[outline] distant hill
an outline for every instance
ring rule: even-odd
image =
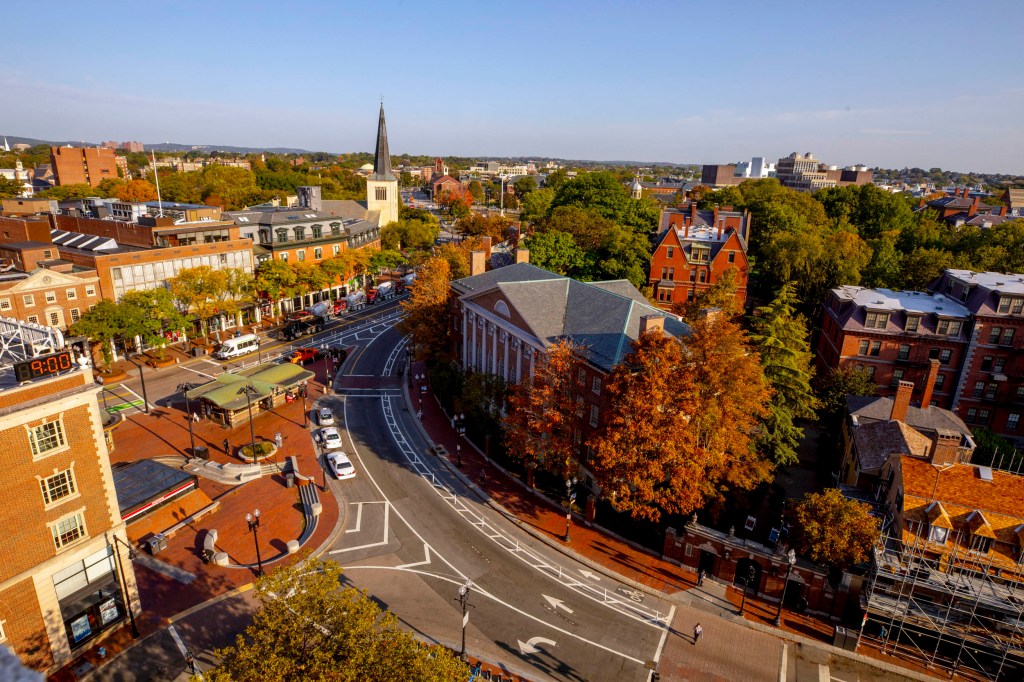
[[[241,147],[226,145],[193,145],[165,142],[163,143],[144,143],[146,151],[153,150],[163,152],[194,150],[208,152],[215,150],[237,154],[242,154],[266,152],[277,154],[305,154],[312,153],[308,150],[296,148],[275,148]],[[47,140],[8,135],[7,140],[11,146],[18,144],[59,146],[69,145],[76,146],[98,146],[99,142],[78,140],[65,140],[61,141]]]

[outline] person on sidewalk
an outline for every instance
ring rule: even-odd
[[[705,578],[706,577],[706,573],[704,569],[699,569],[697,576],[697,586],[702,586]]]
[[[223,441],[222,446],[223,444],[223,450],[225,454],[230,454],[230,444],[229,439],[225,438]]]
[[[461,468],[463,465],[461,451],[461,444],[456,444],[457,462],[457,467]]]
[[[200,422],[200,418],[198,414],[199,413],[193,412],[192,415],[192,421],[197,423]]]
[[[478,476],[478,486],[482,486],[484,484],[486,477],[486,470],[482,468],[481,469]]]
[[[696,645],[699,639],[703,634],[703,630],[701,624],[698,622],[693,629],[694,637],[693,644]]]

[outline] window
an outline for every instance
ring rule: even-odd
[[[667,267],[663,267],[661,273],[661,278],[662,280],[667,279],[668,268]]]
[[[85,290],[85,295],[88,297],[93,297],[96,295],[94,286],[88,286]]]
[[[585,385],[586,374],[584,369],[578,369],[577,378],[577,383],[580,385]]]
[[[984,356],[981,365],[981,371],[986,372],[991,371],[993,364],[993,360],[992,356]]]
[[[881,342],[877,341],[873,341],[875,342],[871,342],[870,351],[870,355],[876,357],[880,355]]]
[[[46,303],[55,303],[57,299],[55,291],[47,291],[44,295]]]
[[[874,380],[875,373],[876,371],[876,367],[872,365],[873,366],[864,366],[867,373],[867,375],[870,380]]]
[[[966,420],[965,418],[966,423],[971,424],[976,423],[977,419],[977,408],[969,408],[967,411]]]
[[[314,257],[317,261],[322,259],[322,247],[316,247],[314,250]]]
[[[56,549],[60,549],[76,542],[86,536],[84,517],[81,512],[77,512],[54,523],[50,526]]]
[[[39,322],[38,316],[34,315],[32,315],[27,317],[27,322],[33,323],[34,324],[38,324]]]
[[[674,280],[674,268],[668,268],[668,279],[670,280]]]
[[[41,491],[43,496],[44,504],[48,506],[77,492],[72,468],[59,472],[47,478],[40,479]]]
[[[331,233],[332,236],[340,236],[341,223],[330,223]]]
[[[322,225],[314,225],[311,227],[312,237],[314,239],[318,239],[322,238],[323,234],[323,229]]]
[[[60,418],[36,427],[27,427],[33,456],[37,457],[67,447]]]
[[[590,411],[590,418],[589,422],[592,427],[597,427],[599,422],[599,407],[593,404]]]
[[[304,249],[302,250],[298,250],[297,253],[297,260],[301,262],[305,260],[305,251]]]
[[[878,313],[868,312],[866,318],[865,327],[873,329],[884,329],[887,325],[889,317],[889,313]]]
[[[592,392],[595,394],[601,394],[601,381],[600,377],[595,376],[592,383]]]
[[[941,391],[945,383],[946,375],[942,374],[938,374],[935,379],[934,390]]]
[[[80,310],[77,308],[73,308],[69,310],[72,323],[77,322],[80,318]]]
[[[986,554],[990,551],[992,540],[993,539],[978,535],[972,536],[971,548],[979,553]]]
[[[9,298],[0,299],[0,310],[7,311],[11,310],[12,306]]]
[[[689,273],[689,281],[694,282],[696,281],[696,270],[690,270]]]
[[[376,200],[383,201],[387,199],[387,194],[386,187],[375,187],[375,196]]]
[[[71,288],[65,290],[67,300],[75,300],[77,297],[77,293],[75,289]]]
[[[939,354],[939,359],[941,364],[949,364],[951,357],[952,350],[948,349],[942,349]]]
[[[942,335],[955,336],[959,336],[962,326],[962,321],[950,320],[941,319],[937,325],[937,334]]]
[[[728,253],[728,263],[735,263],[735,261],[736,253],[731,251],[729,252]]]
[[[61,326],[61,322],[59,313],[55,312],[50,312],[49,315],[50,326],[57,327]]]
[[[891,382],[891,386],[898,386],[899,382],[903,380],[905,372],[902,368],[898,368],[893,370]]]
[[[1019,422],[1020,417],[1020,413],[1010,413],[1007,418],[1006,426],[1007,430],[1013,431],[1017,430]]]
[[[1012,345],[1013,340],[1015,333],[1015,329],[1011,328],[1007,328],[1003,330],[1001,339],[1000,344],[1006,346]]]
[[[948,537],[948,529],[935,526],[932,526],[930,530],[930,539],[931,541],[941,545],[945,545]]]
[[[34,296],[30,294],[26,295],[23,295],[23,305],[26,307],[34,307]]]
[[[287,262],[288,260],[288,253],[283,251],[280,255],[280,260]]]
[[[920,316],[908,316],[906,324],[906,332],[911,333],[915,333],[918,331],[920,320]]]
[[[338,244],[334,244],[332,248],[333,248],[333,255],[337,257],[340,253],[340,245]]]
[[[1020,298],[1004,297],[1000,297],[1000,300],[998,308],[998,314],[1004,314],[1011,313],[1018,316],[1024,308],[1024,299]]]
[[[668,246],[666,250],[666,257],[670,259],[674,258],[674,247],[672,246]]]
[[[989,410],[985,409],[980,409],[978,413],[978,418],[977,423],[981,425],[987,425],[989,418],[990,414]]]
[[[699,282],[703,283],[706,281],[707,275],[706,271],[702,270],[699,273]]]
[[[278,242],[283,243],[288,242],[288,230],[285,228],[280,228],[276,230],[277,240]]]
[[[305,227],[294,227],[294,233],[296,241],[301,241],[305,239]]]
[[[1006,361],[1006,357],[999,357],[1001,358],[996,358],[993,364],[992,369],[993,373],[1003,373]]]
[[[906,344],[899,345],[898,358],[900,360],[908,360],[910,353],[910,346]]]
[[[1002,327],[993,327],[990,331],[988,342],[990,344],[997,344],[1002,333]]]
[[[989,383],[986,387],[984,399],[989,400],[994,400],[996,396],[998,384],[994,383]]]
[[[695,248],[692,250],[693,262],[704,263],[708,262],[710,254],[710,249],[702,248]]]
[[[1021,385],[1017,387],[1016,392],[1016,396],[1018,400],[1024,400],[1024,385]]]
[[[973,398],[980,398],[984,392],[984,388],[985,384],[983,381],[977,381],[974,386],[973,393]]]

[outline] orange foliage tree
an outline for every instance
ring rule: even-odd
[[[425,261],[411,289],[411,297],[400,304],[405,315],[398,325],[398,331],[411,336],[417,359],[431,359],[443,357],[448,354],[448,334],[450,322],[449,300],[451,280],[451,268],[447,259],[439,257],[432,257]]]
[[[756,353],[752,352],[739,326],[721,314],[695,320],[692,336],[680,340],[659,331],[645,333],[632,344],[632,352],[611,373],[606,388],[608,404],[601,426],[588,441],[593,453],[589,466],[607,499],[617,508],[637,518],[658,521],[663,513],[687,514],[713,501],[720,501],[727,489],[748,490],[769,479],[773,466],[755,451],[754,438],[758,417],[764,414],[771,394],[763,376]]]
[[[573,378],[575,346],[568,340],[562,340],[550,346],[536,361],[534,375],[513,386],[508,395],[508,408],[503,422],[509,455],[521,461],[531,474],[539,468],[568,480],[577,470],[576,456],[578,448],[576,435],[583,409],[575,399]]]
[[[473,203],[473,197],[469,190],[464,188],[456,188],[454,189],[447,189],[441,192],[437,200],[437,204],[449,211],[450,214],[457,217],[464,217],[470,215],[470,208]]]
[[[848,565],[867,561],[871,547],[879,539],[879,520],[871,515],[871,505],[847,498],[837,489],[832,488],[820,493],[807,493],[804,498],[788,515],[794,529],[796,546],[799,553],[815,561],[834,565],[844,569]]]
[[[117,189],[116,195],[119,200],[130,202],[139,202],[154,201],[158,198],[156,187],[147,180],[139,179],[129,181]]]

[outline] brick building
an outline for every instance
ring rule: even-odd
[[[728,164],[726,165],[703,165],[700,184],[708,186],[716,189],[728,186],[737,185],[749,178],[736,174],[736,168],[735,164]]]
[[[824,188],[870,184],[873,179],[873,172],[864,166],[859,165],[842,169],[824,164],[810,153],[802,154],[795,152],[779,160],[776,165],[776,176],[781,184],[792,189],[811,192]]]
[[[57,185],[80,184],[88,184],[95,187],[104,179],[119,177],[115,155],[112,149],[99,148],[51,147],[51,162]]]
[[[119,511],[97,399],[98,388],[90,370],[70,361],[70,370],[17,385],[10,370],[0,376],[4,389],[0,396],[0,467],[4,472],[0,488],[5,503],[0,508],[0,521],[6,529],[5,542],[0,545],[0,642],[12,648],[28,666],[47,672],[73,659],[86,646],[124,622],[129,604],[136,614],[141,610],[132,565],[127,556],[125,527]]]
[[[69,263],[60,271],[49,266],[62,267],[50,261],[42,261],[42,267],[35,269],[23,279],[12,281],[0,281],[0,315],[51,327],[65,331],[87,311],[101,300],[99,282],[96,272],[92,270],[73,272]],[[0,255],[5,252],[0,246]]]
[[[920,199],[917,211],[929,209],[938,213],[939,218],[951,226],[959,227],[969,223],[981,227],[988,227],[1015,218],[1007,214],[1009,209],[1005,206],[992,206],[981,202],[981,197],[977,195],[971,196],[967,187],[955,190],[953,194],[930,200],[924,197]]]
[[[945,271],[940,279],[931,285],[932,289],[960,302],[971,312],[973,323],[952,408],[968,425],[985,427],[1018,443],[1024,440],[1024,431],[1020,423],[1024,406],[1024,275],[949,269]]]
[[[750,222],[750,214],[727,210],[698,210],[695,202],[691,202],[687,207],[662,210],[659,231],[652,253],[649,275],[649,281],[659,306],[668,309],[674,304],[692,300],[700,292],[707,289],[717,282],[728,269],[735,268],[738,275],[737,300],[741,307],[745,302],[748,277],[747,245]]]
[[[677,318],[653,307],[635,287],[625,280],[585,283],[552,273],[522,261],[525,250],[520,250],[517,264],[483,272],[484,252],[473,253],[473,275],[452,282],[452,351],[460,365],[465,371],[495,374],[508,383],[516,383],[532,376],[537,362],[548,347],[562,339],[569,339],[579,347],[576,381],[582,416],[577,432],[583,462],[587,455],[582,450],[587,434],[600,423],[603,395],[602,388],[609,373],[631,351],[630,343],[646,330],[658,328],[676,337],[689,335],[689,327]]]
[[[467,187],[462,182],[448,175],[432,178],[430,185],[431,191],[431,197],[436,201],[440,198],[443,193],[447,191],[462,191]]]
[[[831,291],[825,304],[816,360],[819,373],[824,374],[832,368],[862,366],[871,373],[879,387],[879,396],[894,395],[900,381],[910,381],[921,388],[929,372],[931,358],[940,362],[932,393],[927,396],[929,403],[948,408],[953,405],[960,369],[970,338],[971,312],[956,300],[942,294],[871,289],[853,286],[843,286]]]

